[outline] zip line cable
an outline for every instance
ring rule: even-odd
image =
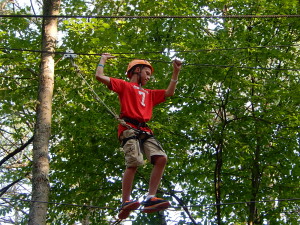
[[[222,19],[231,18],[235,19],[256,18],[296,18],[300,17],[300,15],[195,15],[193,16],[183,15],[175,16],[177,15],[171,16],[173,15],[165,16],[131,16],[127,15],[119,16],[103,15],[97,16],[89,15],[85,16],[81,15],[32,15],[28,14],[20,15],[16,14],[14,15],[0,15],[0,18],[54,18],[64,18],[68,19],[72,18],[79,19],[93,19],[91,18],[98,19]]]
[[[187,53],[200,52],[219,51],[240,50],[254,49],[273,48],[277,48],[296,47],[300,47],[300,45],[296,44],[291,44],[289,45],[280,45],[260,46],[246,47],[226,48],[205,49],[189,50],[172,50],[172,52],[177,53]],[[24,49],[16,48],[12,48],[0,47],[0,50],[14,51],[35,52],[39,53],[60,54],[65,54],[69,52],[64,52],[58,51],[54,52],[38,50]],[[152,51],[150,52],[130,52],[132,53],[126,52],[120,52],[112,53],[115,55],[127,55],[148,54],[159,54],[168,53],[164,51]],[[101,56],[101,53],[83,53],[77,52],[73,54],[79,55],[96,56]]]
[[[106,104],[99,96],[94,90],[87,80],[84,77],[81,72],[81,71],[78,66],[74,61],[74,58],[78,56],[72,51],[74,50],[68,50],[67,54],[64,54],[64,58],[70,58],[72,65],[75,69],[77,74],[82,78],[89,88],[90,90],[94,95],[97,101],[99,101],[114,118],[122,125],[129,129],[131,129],[138,133],[141,133],[141,130],[137,129],[133,127],[128,124],[122,119],[108,106]],[[245,67],[238,67],[234,66],[218,65],[221,67],[225,67],[234,68],[232,67],[238,68],[257,69],[266,69],[271,70],[274,68],[265,68]],[[185,65],[207,66],[211,66],[213,65],[203,64],[186,64]],[[287,70],[287,69],[279,68],[276,69],[281,70]],[[300,69],[294,69],[296,70],[300,70]],[[293,69],[289,69],[290,70],[295,70]],[[170,62],[166,62],[164,63],[168,63]]]
[[[221,206],[232,205],[243,204],[258,203],[277,202],[297,201],[299,202],[300,198],[289,198],[287,199],[280,199],[270,200],[272,199],[254,201],[234,202],[225,203],[205,204],[204,204],[185,206],[183,207],[192,208],[204,207]],[[59,202],[42,201],[19,199],[2,197],[0,199],[5,200],[11,201],[30,202],[40,203],[58,205],[73,207],[80,207],[93,208],[107,210],[116,210],[116,208],[110,207],[104,207],[92,205],[80,204],[63,203]],[[169,209],[178,209],[183,208],[180,206],[171,206],[173,207],[169,207]],[[141,209],[137,209],[138,212]]]
[[[213,67],[230,68],[237,68],[242,69],[259,70],[271,70],[288,71],[300,71],[300,68],[290,69],[292,68],[279,68],[263,67],[254,67],[242,66],[226,65],[219,65],[203,64],[185,64],[183,65],[192,66],[209,67]]]
[[[231,68],[247,69],[256,70],[269,70],[290,71],[300,71],[300,68],[282,68],[262,67],[252,67],[246,66],[226,65],[202,64],[196,63],[183,63],[183,65],[188,66],[212,67]],[[207,51],[228,50],[242,50],[254,48],[263,48],[278,47],[282,48],[283,47],[290,47],[294,46],[298,47],[300,45],[281,45],[277,46],[264,46],[236,48],[216,49],[202,49],[198,50],[182,51],[172,51],[175,52],[194,52]],[[19,51],[44,53],[61,54],[65,54],[69,52],[52,52],[37,50],[16,49],[14,48],[0,48],[0,50],[12,50]],[[114,55],[131,54],[142,54],[157,53],[161,54],[164,52],[147,52],[143,53],[113,53]],[[73,53],[77,55],[100,56],[102,54],[96,53]],[[148,61],[160,63],[171,63],[166,61],[158,60],[148,60]],[[121,58],[131,59],[132,58],[124,57],[118,57]]]
[[[95,209],[106,210],[116,210],[119,208],[108,207],[104,207],[92,205],[88,205],[65,203],[57,202],[41,201],[31,200],[21,199],[17,199],[1,197],[0,199],[12,202],[12,201],[29,202],[41,203],[48,204],[65,206],[72,207],[78,207]],[[212,204],[203,204],[197,205],[183,206],[186,208],[197,208],[204,207],[208,208],[214,206],[219,206],[234,205],[241,204],[260,203],[275,202],[294,201],[299,201],[300,199],[300,198],[291,198],[289,199],[266,200],[253,201],[237,202],[226,203]],[[174,207],[170,207],[166,210],[170,209],[174,209],[174,210],[182,208],[184,208],[180,206],[172,206]],[[124,220],[118,219],[116,221],[111,224],[119,224]],[[141,211],[141,209],[137,209],[133,211]]]

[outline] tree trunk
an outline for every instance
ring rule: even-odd
[[[221,139],[217,147],[216,152],[216,162],[214,175],[215,193],[216,204],[217,214],[217,223],[218,225],[222,224],[221,219],[221,181],[222,183],[221,176],[221,172],[223,163],[223,159],[222,155],[223,151],[223,140]]]
[[[257,125],[255,121],[254,127],[255,125],[256,142],[256,146],[253,158],[253,160],[251,172],[251,193],[251,203],[249,203],[249,208],[248,225],[261,224],[261,221],[257,212],[256,202],[257,200],[257,195],[259,191],[260,183],[261,179],[260,162],[261,147],[260,135],[261,135],[259,131],[258,130],[258,123]],[[253,102],[252,105],[252,115],[254,119],[256,117],[255,112],[255,107]],[[254,85],[253,86],[251,92],[251,96],[255,96],[255,94]],[[255,84],[256,83],[255,78],[252,78],[251,81],[254,84]]]
[[[251,201],[249,204],[249,211],[248,224],[251,225],[257,224],[261,224],[261,221],[257,212],[256,202],[257,200],[257,196],[259,189],[261,177],[261,175],[259,163],[260,147],[258,143],[257,144],[255,152],[255,156],[253,160],[251,179],[252,187],[251,185],[252,193]]]
[[[158,213],[160,220],[160,225],[167,225],[166,217],[163,210],[161,211],[158,212]]]
[[[52,100],[54,84],[54,54],[49,52],[54,52],[57,39],[57,18],[49,17],[43,17],[42,38],[42,54],[41,69],[39,81],[39,86],[37,110],[37,114],[33,146],[32,192],[32,200],[30,208],[29,221],[29,225],[46,225],[46,217],[48,205],[46,202],[48,202],[50,189],[48,176],[49,172],[49,162],[48,147],[51,130]],[[47,16],[52,15],[58,15],[59,12],[60,0],[44,0],[43,14]]]
[[[216,157],[216,161],[214,175],[214,187],[215,191],[216,209],[217,224],[220,225],[222,224],[221,209],[221,197],[222,181],[222,177],[223,157],[224,141],[224,137],[223,137],[226,127],[227,123],[226,112],[226,105],[227,101],[228,95],[229,97],[228,93],[225,97],[226,99],[222,101],[222,105],[219,109],[218,113],[217,118],[219,118],[221,123],[221,131],[217,141],[217,145],[215,151]]]

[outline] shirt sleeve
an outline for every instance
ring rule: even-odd
[[[153,101],[153,106],[154,106],[160,103],[165,102],[166,98],[165,95],[165,91],[167,91],[163,89],[159,89],[157,90],[152,90],[151,93]]]
[[[115,78],[110,78],[111,85],[110,90],[115,91],[113,92],[119,93],[123,90],[126,84],[126,82],[124,80]]]

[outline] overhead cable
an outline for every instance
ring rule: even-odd
[[[299,201],[300,199],[300,198],[289,198],[287,199],[271,199],[263,200],[251,201],[235,202],[221,203],[203,204],[186,206],[184,207],[193,208],[204,207],[208,207],[222,205],[232,205],[243,204],[258,203],[277,202],[297,201]],[[42,203],[47,204],[60,205],[72,207],[78,207],[95,208],[107,210],[114,210],[117,208],[109,207],[104,207],[92,205],[80,204],[63,203],[59,202],[41,201],[30,200],[22,199],[9,198],[1,197],[0,199],[5,200],[13,201],[30,202]],[[174,207],[170,207],[170,209],[177,209],[182,207],[180,206],[172,206]]]
[[[115,16],[109,15],[96,15],[98,16],[88,15],[86,16],[80,15],[38,15],[22,14],[24,15],[19,14],[15,14],[13,15],[0,15],[0,17],[5,18],[67,18],[88,19],[94,18],[97,19],[220,19],[233,18],[237,19],[252,18],[295,18],[300,17],[300,15],[178,15],[169,15],[149,16],[142,16],[134,15],[136,16],[126,15]]]
[[[206,64],[188,63],[183,65],[190,66],[208,67],[213,67],[230,68],[246,69],[255,70],[271,70],[288,71],[300,71],[300,68],[288,68],[270,67],[252,67],[246,66],[228,65],[218,65]]]
[[[229,65],[220,65],[210,64],[190,63],[182,63],[186,66],[190,66],[209,67],[232,68],[244,69],[257,70],[268,70],[289,71],[300,71],[300,68],[289,68],[267,67],[251,67],[247,66]],[[0,46],[0,50],[7,50],[30,52],[44,53],[53,54],[65,54],[69,52],[53,52],[37,50],[20,49],[10,48],[1,48]],[[300,46],[298,45],[282,45],[280,46],[264,46],[236,48],[237,49],[241,50],[245,49],[258,48],[279,47],[283,47]],[[159,54],[163,54],[164,52],[146,52],[142,53],[111,53],[115,55],[136,54],[148,54],[152,53]],[[101,53],[73,53],[77,55],[97,56],[101,56]],[[203,49],[201,50],[195,50],[185,51],[188,52],[192,52],[209,51],[213,51],[218,50],[216,49]],[[168,61],[146,59],[149,61],[159,63],[172,63]],[[219,50],[234,50],[234,48],[226,48],[228,49],[217,49]],[[132,58],[124,57],[119,57],[122,58],[130,59]],[[179,51],[172,51],[175,52],[181,52]]]
[[[173,50],[170,52],[175,53],[182,53],[199,52],[220,51],[241,50],[253,49],[274,48],[298,47],[300,46],[299,44],[298,44],[291,44],[287,45],[280,45],[260,46],[239,47],[225,48],[212,48],[206,49],[186,50]],[[54,52],[38,50],[24,49],[16,48],[12,48],[0,47],[0,50],[14,51],[35,52],[39,53],[60,54],[65,54],[69,52],[64,52],[58,51]],[[167,53],[164,51],[152,51],[146,52],[148,51],[144,52],[116,52],[112,54],[117,55],[128,55],[147,54],[160,54]],[[100,56],[102,54],[100,53],[79,53],[77,52],[73,54],[80,55]]]

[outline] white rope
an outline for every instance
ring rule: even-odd
[[[129,129],[132,129],[138,132],[141,130],[139,130],[134,128],[129,125],[114,112],[99,96],[94,90],[87,80],[84,77],[81,72],[81,71],[78,66],[74,61],[75,56],[76,58],[76,54],[74,54],[72,50],[67,50],[67,54],[64,54],[64,58],[70,58],[72,65],[76,70],[76,72],[85,82],[88,86],[91,91],[92,91],[94,95],[96,100],[100,102],[115,119],[118,120],[119,123]]]

